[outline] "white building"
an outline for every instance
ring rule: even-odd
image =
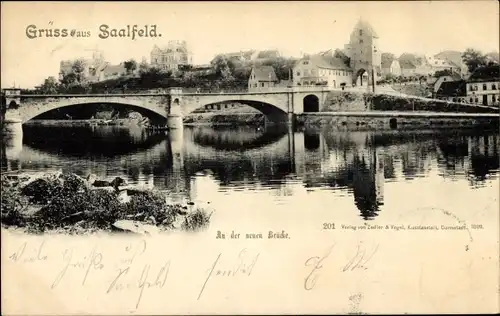
[[[352,81],[352,70],[345,64],[343,60],[327,54],[323,55],[318,54],[316,55],[307,56],[297,61],[293,69],[293,85],[299,86],[304,86],[319,85],[331,87],[340,87],[343,85],[351,85]]]

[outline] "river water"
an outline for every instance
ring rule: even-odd
[[[360,223],[364,221],[383,222],[412,211],[438,207],[450,209],[473,203],[483,208],[496,203],[499,186],[499,135],[497,131],[458,130],[376,131],[357,131],[337,130],[332,128],[292,130],[288,126],[259,129],[248,127],[235,128],[185,127],[182,132],[167,133],[155,133],[140,129],[113,127],[57,127],[23,126],[23,136],[11,138],[3,142],[2,171],[38,171],[61,170],[75,173],[84,177],[92,173],[103,179],[112,179],[117,176],[123,177],[131,184],[156,188],[170,192],[176,199],[207,203],[220,213],[213,220],[229,229],[236,222],[244,222],[250,228],[265,222],[271,226],[281,223],[301,222],[315,226],[342,218],[343,222]],[[311,214],[315,214],[314,223],[310,223]]]

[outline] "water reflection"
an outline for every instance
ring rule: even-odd
[[[436,179],[443,178],[465,182],[471,190],[480,190],[491,179],[496,179],[499,168],[498,132],[468,130],[385,132],[306,129],[302,131],[293,131],[286,127],[264,129],[244,128],[235,129],[202,127],[188,128],[168,134],[109,127],[38,127],[25,127],[21,144],[10,141],[2,141],[2,170],[43,170],[60,169],[84,176],[93,173],[104,178],[122,176],[132,183],[167,190],[180,199],[201,200],[217,200],[229,193],[244,192],[262,197],[271,195],[273,200],[269,202],[269,210],[275,203],[287,205],[291,209],[297,207],[295,198],[300,196],[302,205],[318,205],[328,194],[332,209],[336,208],[336,203],[347,196],[363,220],[374,219],[384,210],[385,187],[389,183],[407,183],[419,178]],[[442,186],[447,184],[439,183],[433,185]]]

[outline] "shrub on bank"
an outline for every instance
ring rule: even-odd
[[[2,224],[10,225],[15,226],[21,226],[25,224],[24,218],[21,213],[23,206],[16,188],[16,183],[7,180],[7,177],[3,176],[1,180],[1,220]]]
[[[158,192],[132,190],[129,202],[122,202],[119,192],[111,187],[103,188],[94,188],[85,180],[74,174],[62,174],[43,177],[31,182],[22,187],[15,182],[5,176],[2,176],[2,201],[1,206],[2,216],[1,220],[3,225],[25,227],[30,231],[39,233],[48,230],[64,229],[69,232],[81,229],[85,232],[91,230],[110,230],[116,221],[121,220],[145,221],[149,224],[169,226],[176,220],[177,216],[189,214],[186,218],[189,224],[185,229],[194,230],[208,225],[209,216],[205,216],[202,209],[190,214],[184,210],[188,207],[177,204],[167,204],[166,196]],[[36,210],[32,215],[24,211],[29,207]]]
[[[182,227],[184,230],[191,231],[196,231],[205,228],[208,224],[210,220],[211,214],[208,214],[205,210],[199,209],[197,209],[187,215],[184,222],[183,221]]]

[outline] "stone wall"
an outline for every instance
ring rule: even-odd
[[[475,113],[498,113],[498,109],[479,107],[457,103],[453,103],[437,100],[430,100],[392,95],[364,93],[345,91],[331,91],[319,111],[324,112],[355,111],[418,111]]]
[[[321,126],[326,125],[359,129],[408,129],[431,128],[444,128],[473,127],[498,128],[499,124],[499,118],[485,117],[479,117],[475,118],[467,117],[436,117],[424,116],[420,117],[400,116],[374,116],[352,115],[321,115],[304,114],[296,116],[296,121],[297,125],[302,126]]]

